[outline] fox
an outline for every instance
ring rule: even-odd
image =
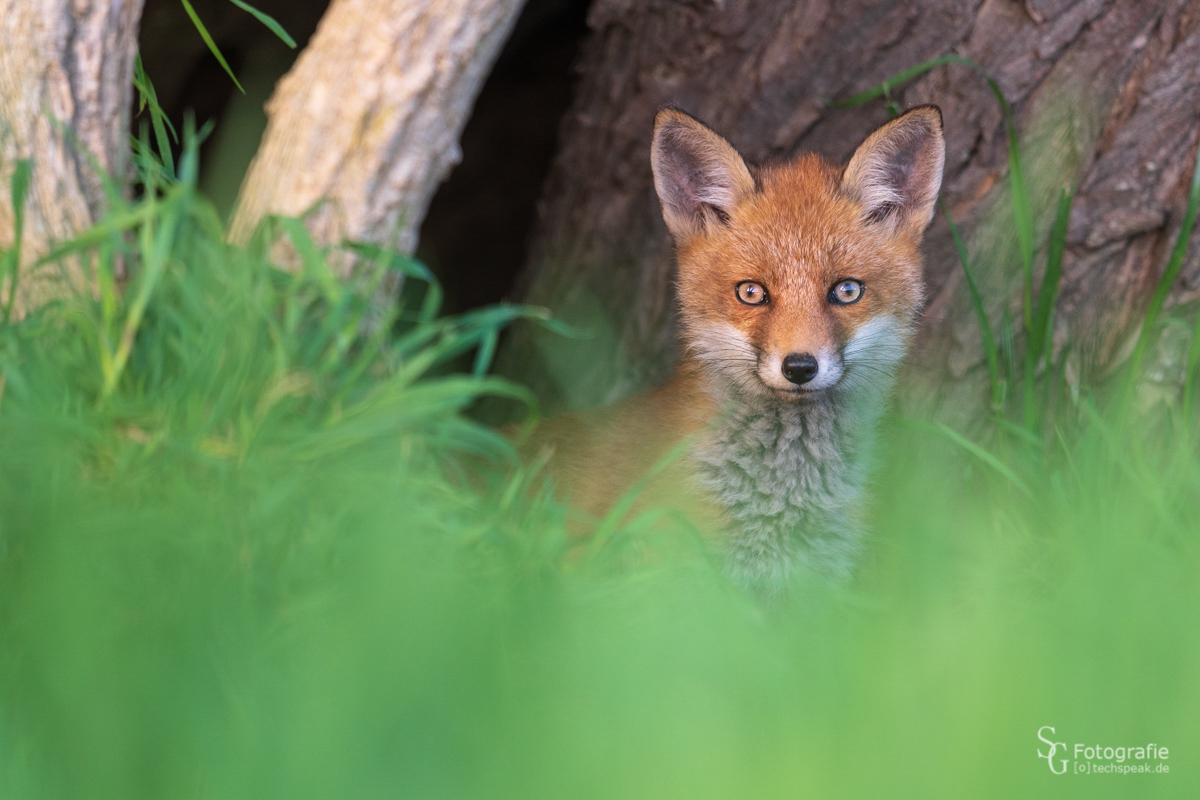
[[[686,449],[642,491],[640,503],[680,509],[719,544],[727,572],[742,584],[781,587],[801,569],[843,580],[851,575],[864,547],[868,480],[877,426],[893,394],[897,373],[913,338],[924,297],[922,243],[940,190],[945,156],[942,115],[935,105],[914,106],[868,135],[843,168],[807,151],[783,162],[751,166],[725,138],[681,109],[665,107],[655,115],[650,164],[663,219],[674,241],[681,361],[674,375],[660,388],[605,407],[544,420],[528,446],[543,453],[553,480],[581,510],[601,515],[681,443]]]

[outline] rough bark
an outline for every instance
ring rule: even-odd
[[[0,0],[0,197],[0,250],[12,246],[14,212],[7,200],[10,178],[17,162],[25,158],[33,161],[32,181],[26,207],[22,263],[28,264],[57,241],[65,239],[94,223],[103,214],[105,201],[100,175],[94,166],[122,181],[127,167],[129,111],[132,99],[132,78],[142,0]],[[21,281],[17,308],[28,308],[66,290],[61,281],[81,282],[81,273],[44,270]]]
[[[591,11],[577,95],[562,131],[562,144],[544,194],[540,220],[524,282],[524,297],[598,333],[594,338],[567,342],[531,328],[516,331],[501,357],[501,371],[531,384],[551,410],[606,402],[659,382],[676,361],[671,247],[657,207],[649,165],[651,121],[657,106],[675,104],[706,120],[752,160],[772,160],[810,149],[843,162],[867,133],[887,118],[883,101],[844,111],[830,108],[825,101],[850,96],[927,59],[953,52],[978,61],[996,80],[1017,111],[1040,242],[1044,242],[1057,192],[1065,182],[1077,187],[1055,335],[1059,348],[1068,342],[1084,368],[1111,365],[1148,298],[1179,225],[1200,129],[1200,1],[1123,2],[1116,0],[945,0],[899,3],[889,0],[829,0],[700,2],[597,0]],[[978,74],[963,66],[946,66],[892,92],[899,105],[936,102],[945,114],[947,157],[943,196],[968,237],[992,317],[998,321],[1003,307],[1019,308],[1021,268],[1007,190],[1007,141],[1000,109]],[[926,276],[930,298],[915,362],[921,373],[978,397],[983,355],[976,323],[968,307],[947,225],[939,218],[928,233]],[[1200,295],[1200,257],[1193,253],[1173,294],[1176,301]]]
[[[301,215],[312,209],[307,225],[319,243],[332,244],[346,239],[383,243],[410,252],[416,244],[416,234],[436,187],[460,158],[458,139],[480,88],[524,0],[334,0],[304,53],[278,86],[267,107],[269,122],[262,144],[244,182],[231,227],[233,241],[247,241],[265,214]]]

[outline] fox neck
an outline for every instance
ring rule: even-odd
[[[730,569],[738,579],[754,584],[780,584],[799,566],[840,577],[847,576],[861,547],[864,491],[876,426],[895,382],[889,373],[881,373],[868,382],[835,387],[816,399],[799,405],[770,394],[749,394],[714,374],[702,378],[718,416],[694,453],[699,481],[724,509],[731,523],[727,554]]]

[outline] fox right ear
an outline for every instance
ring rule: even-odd
[[[754,181],[744,161],[729,142],[689,115],[673,109],[662,109],[656,114],[651,159],[655,186],[662,208],[664,219],[676,242],[680,243],[708,228],[727,222],[737,204],[755,190]]]
[[[865,222],[878,225],[891,232],[904,231],[919,238],[931,221],[942,178],[945,154],[941,112],[936,106],[926,105],[911,109],[875,131],[854,153],[844,172],[842,189],[862,205]]]

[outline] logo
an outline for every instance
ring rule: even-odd
[[[1044,726],[1038,730],[1038,738],[1043,742],[1049,746],[1049,752],[1044,754],[1039,747],[1038,753],[1038,757],[1047,759],[1050,771],[1055,774],[1064,774],[1067,770],[1067,759],[1061,759],[1061,770],[1056,770],[1054,765],[1057,748],[1061,747],[1065,752],[1067,749],[1065,742],[1056,742],[1044,737],[1044,732],[1048,730],[1052,734],[1056,733],[1055,727],[1050,726]]]
[[[1169,748],[1155,743],[1134,743],[1111,746],[1078,742],[1071,747],[1062,741],[1056,741],[1057,732],[1055,726],[1041,726],[1037,732],[1037,739],[1046,746],[1046,753],[1041,746],[1037,750],[1037,756],[1046,760],[1052,775],[1063,775],[1069,771],[1075,774],[1116,774],[1123,775],[1147,773],[1169,774]]]

